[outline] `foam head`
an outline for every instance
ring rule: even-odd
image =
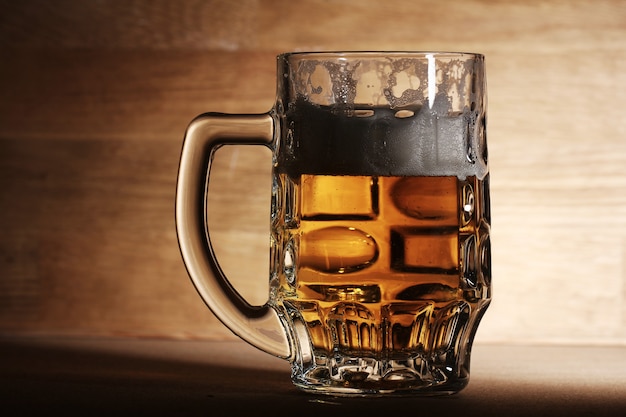
[[[278,59],[283,73],[283,82],[279,83],[279,103],[284,113],[279,162],[287,171],[347,175],[447,175],[484,177],[488,171],[485,129],[485,112],[486,108],[483,56],[471,54],[388,53],[282,54]]]

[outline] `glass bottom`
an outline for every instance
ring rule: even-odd
[[[467,386],[469,379],[469,373],[465,366],[447,365],[436,359],[428,360],[420,356],[416,356],[403,359],[389,360],[380,360],[372,358],[349,357],[336,355],[331,358],[315,357],[315,364],[306,369],[294,364],[292,371],[292,381],[300,389],[307,392],[337,396],[353,397],[408,396],[434,396],[451,395],[457,393]],[[443,362],[450,363],[449,358]]]

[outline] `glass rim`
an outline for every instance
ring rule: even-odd
[[[355,50],[347,51],[297,51],[280,53],[277,57],[279,59],[287,59],[291,57],[301,58],[328,59],[333,59],[344,58],[348,59],[369,58],[407,58],[420,59],[434,58],[453,59],[484,59],[484,54],[480,53],[471,52],[439,51],[435,50],[431,51],[406,51],[396,50],[382,51],[365,50],[361,51]]]

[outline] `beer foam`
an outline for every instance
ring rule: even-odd
[[[277,167],[297,175],[302,174],[404,176],[410,175],[437,176],[456,176],[460,178],[475,176],[481,179],[488,173],[487,159],[480,156],[486,153],[486,143],[479,138],[481,117],[475,110],[441,116],[433,109],[427,107],[400,110],[402,117],[397,117],[398,112],[389,108],[358,109],[354,111],[319,106],[300,100],[287,114],[288,127],[286,135],[290,139],[282,144]],[[436,109],[438,99],[434,99]]]
[[[413,175],[475,177],[482,178],[488,173],[486,142],[484,125],[485,105],[481,94],[484,80],[482,74],[476,74],[474,62],[453,56],[442,58],[428,53],[425,60],[404,56],[384,57],[363,55],[360,59],[304,60],[300,62],[294,77],[294,91],[286,113],[288,141],[281,145],[280,166],[289,171],[308,173],[346,175]]]
[[[472,104],[482,105],[482,97],[484,76],[476,60],[460,54],[411,54],[393,53],[382,55],[362,53],[350,56],[318,57],[314,55],[301,57],[293,62],[292,77],[294,96],[303,96],[311,103],[326,106],[341,106],[358,108],[360,106],[381,106],[396,108],[427,105],[432,108],[437,95],[443,94],[448,97],[448,111],[459,112],[465,107],[472,108]]]

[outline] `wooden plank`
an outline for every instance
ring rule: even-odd
[[[275,93],[275,55],[264,53],[184,52],[81,50],[21,50],[11,49],[0,52],[2,61],[11,65],[0,65],[0,137],[23,138],[97,139],[164,140],[181,141],[186,127],[190,120],[198,114],[208,111],[255,113],[266,112],[272,107]]]
[[[174,5],[166,0],[149,1],[133,0],[122,2],[83,2],[72,0],[59,0],[52,4],[44,0],[31,0],[27,2],[3,1],[0,5],[3,10],[1,46],[25,48],[176,49],[238,51],[275,51],[336,49],[403,50],[464,49],[498,50],[510,54],[533,51],[553,52],[597,49],[608,51],[623,50],[624,6],[619,0],[575,1],[555,0],[544,2],[515,0],[504,3],[497,0],[448,1],[424,0],[418,2],[362,0],[341,1],[307,0],[295,2],[288,0],[210,0],[184,0]]]
[[[229,335],[228,331],[218,325],[195,292],[183,266],[176,239],[174,221],[174,200],[180,143],[169,141],[39,140],[0,140],[0,194],[2,242],[0,328],[31,331],[107,334],[111,332],[121,334],[181,336],[211,330],[212,335]],[[268,154],[258,155],[259,149],[222,150],[217,154],[211,192],[213,205],[211,228],[222,266],[243,295],[260,305],[267,300],[269,207],[271,159]]]

